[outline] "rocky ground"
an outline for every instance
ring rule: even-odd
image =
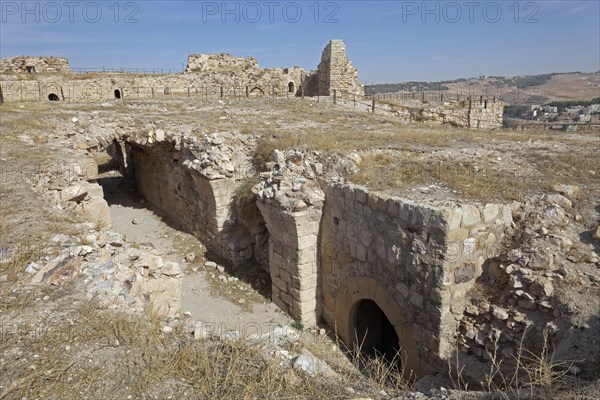
[[[547,398],[544,391],[566,386],[565,398],[596,398],[600,366],[600,228],[599,135],[492,132],[472,132],[449,128],[412,125],[307,100],[269,101],[256,99],[252,103],[150,102],[73,105],[46,104],[2,105],[0,127],[0,215],[0,398],[365,398],[493,398],[492,392],[526,386],[537,378],[540,389],[494,395]],[[258,196],[278,196],[271,171],[275,164],[286,165],[284,185],[311,185],[310,173],[349,181],[423,201],[446,203],[466,198],[510,202],[515,222],[508,242],[490,259],[474,290],[457,334],[461,352],[479,357],[482,373],[502,360],[512,360],[493,370],[501,380],[489,381],[488,392],[466,393],[460,380],[433,376],[412,385],[374,361],[358,360],[340,351],[334,334],[325,327],[302,329],[268,301],[268,276],[259,265],[235,270],[208,258],[200,241],[185,233],[144,200],[106,162],[106,138],[132,131],[184,135],[209,143],[216,151],[199,160],[199,168],[211,168],[215,174],[230,174],[228,163],[236,163],[236,151],[252,152],[264,166],[263,181],[253,189]],[[288,199],[291,208],[320,199],[299,195]],[[294,164],[276,161],[296,156],[307,162],[308,168],[299,170]],[[515,378],[516,369],[530,372]]]

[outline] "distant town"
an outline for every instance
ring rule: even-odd
[[[588,126],[600,124],[600,98],[596,98],[588,101],[576,101],[554,102],[543,105],[519,106],[506,106],[505,111],[506,124],[511,125],[524,120],[530,122],[543,124],[554,130],[562,130],[571,131],[576,130],[579,125]]]

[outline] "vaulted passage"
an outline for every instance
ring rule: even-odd
[[[53,93],[50,93],[48,96],[48,100],[51,101],[58,101],[60,100],[57,94]]]
[[[389,363],[396,363],[399,369],[401,368],[400,346],[399,338],[385,313],[380,309],[374,301],[370,300],[361,300],[355,305],[354,316],[354,328],[357,342],[360,347],[360,351],[369,356],[383,357]]]

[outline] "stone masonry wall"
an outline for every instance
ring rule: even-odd
[[[470,101],[469,114],[469,126],[478,129],[497,129],[502,127],[503,123],[503,119],[504,103],[501,101],[493,101],[482,99]]]
[[[15,73],[42,74],[65,74],[71,72],[69,62],[66,58],[56,57],[37,57],[20,56],[5,58],[0,60],[0,73],[5,74]]]
[[[364,89],[357,81],[357,71],[346,58],[344,42],[332,41],[323,53],[332,55],[323,59],[322,64],[317,72],[310,72],[298,67],[261,69],[255,58],[233,57],[227,54],[209,54],[190,55],[185,73],[174,75],[141,75],[122,73],[90,73],[82,75],[72,74],[66,59],[54,58],[34,58],[24,57],[1,59],[0,64],[0,71],[4,71],[0,84],[0,98],[2,102],[47,101],[51,99],[68,102],[97,102],[116,99],[143,99],[168,98],[175,93],[179,96],[220,96],[221,86],[228,96],[234,95],[234,89],[237,96],[248,94],[253,95],[300,95],[311,96],[318,95],[317,91],[330,92],[329,88],[363,95]],[[36,67],[36,74],[27,73],[27,66],[31,64]]]
[[[308,326],[316,324],[318,313],[318,302],[319,297],[317,254],[318,238],[322,207],[313,207],[300,211],[287,210],[280,205],[273,201],[259,201],[258,206],[265,220],[269,233],[269,269],[272,282],[272,301],[285,312],[297,320]]]
[[[413,121],[437,124],[449,124],[460,127],[479,129],[500,129],[503,124],[503,118],[504,102],[488,99],[477,98],[470,102],[468,100],[456,101],[433,102],[425,103],[419,100],[405,99],[407,100],[394,99],[393,103],[389,102],[376,102],[376,113],[382,113],[390,115],[405,121]],[[348,99],[337,99],[338,103],[342,103],[356,108],[362,111],[372,112],[371,105],[363,102],[355,105],[353,101]]]
[[[186,73],[211,71],[228,72],[249,71],[259,69],[258,61],[253,57],[234,57],[228,54],[223,53],[221,54],[193,54],[188,56],[188,63],[185,71]]]
[[[324,96],[328,96],[333,95],[333,91],[336,90],[340,93],[364,95],[364,86],[358,82],[358,73],[357,69],[353,67],[346,54],[346,49],[344,43],[340,40],[332,40],[323,51],[320,63],[317,70],[318,94]]]
[[[417,204],[407,200],[369,192],[362,188],[337,184],[325,184],[326,201],[323,213],[320,237],[320,275],[323,303],[322,316],[329,325],[336,327],[345,341],[353,342],[352,312],[357,300],[365,298],[376,301],[381,308],[394,316],[402,347],[416,346],[409,362],[416,370],[425,371],[429,368],[444,369],[455,348],[455,336],[465,305],[465,295],[480,274],[486,258],[492,256],[494,246],[502,239],[504,230],[511,221],[510,207],[500,205],[437,205]]]
[[[212,167],[201,170],[202,162],[186,147],[164,138],[164,132],[158,131],[147,136],[140,136],[126,139],[130,159],[127,163],[133,170],[139,192],[149,201],[165,213],[184,230],[199,238],[214,255],[235,265],[240,265],[254,258],[260,259],[261,255],[255,244],[265,242],[266,229],[257,226],[250,229],[237,219],[231,208],[236,189],[243,176],[236,176],[232,173],[222,174]]]

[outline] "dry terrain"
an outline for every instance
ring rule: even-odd
[[[29,103],[0,105],[0,399],[55,399],[78,398],[132,399],[371,398],[375,399],[492,398],[489,392],[505,391],[493,398],[596,398],[600,393],[600,260],[600,133],[480,131],[405,122],[308,99],[258,99],[233,102],[191,100],[114,102],[98,104]],[[553,260],[551,271],[534,270],[534,278],[553,282],[552,311],[535,311],[526,317],[535,324],[555,323],[565,338],[553,349],[532,349],[533,361],[527,365],[528,379],[517,378],[488,385],[486,392],[469,393],[446,389],[465,389],[460,380],[445,379],[432,391],[401,376],[381,360],[365,359],[342,350],[331,327],[303,327],[282,313],[269,301],[269,278],[260,265],[249,265],[235,269],[211,259],[197,239],[183,232],[137,194],[106,161],[100,138],[107,133],[159,129],[180,131],[199,139],[217,132],[230,134],[238,148],[251,151],[260,170],[270,161],[274,150],[298,149],[324,163],[326,177],[335,177],[419,202],[449,204],[463,200],[512,204],[514,233],[505,244],[507,263],[536,259],[534,253]],[[79,217],[62,201],[55,201],[49,193],[86,177],[70,165],[85,156],[99,164],[101,175],[90,180],[102,184],[112,220],[112,229]],[[598,75],[557,75],[549,83],[553,97],[541,86],[538,93],[556,100],[597,96]],[[473,307],[510,306],[507,275],[487,271],[471,295]],[[143,259],[145,272],[170,290],[149,286],[143,296],[132,296],[131,281]],[[463,329],[488,324],[473,313],[466,317]],[[73,269],[65,269],[63,252],[69,252]],[[203,331],[207,322],[220,327],[210,335]],[[148,298],[171,305],[157,310]],[[57,267],[61,279],[48,283]],[[510,386],[520,388],[522,392],[506,392]],[[243,328],[252,325],[253,330],[246,335]],[[561,360],[553,364],[553,350]]]

